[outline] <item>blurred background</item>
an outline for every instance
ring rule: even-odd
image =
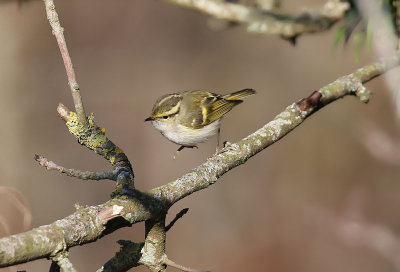
[[[388,159],[380,151],[399,149],[400,128],[390,94],[383,78],[379,77],[366,85],[374,94],[369,104],[365,105],[353,97],[347,97],[324,108],[283,139],[225,175],[214,185],[179,202],[169,211],[168,222],[183,208],[189,207],[189,212],[167,234],[167,255],[174,261],[185,266],[216,271],[398,271],[400,267],[391,253],[400,251],[400,163],[398,158]],[[217,31],[208,28],[208,16],[161,1],[83,1],[55,1],[62,24],[87,113],[94,113],[98,125],[105,128],[107,136],[123,149],[133,164],[137,189],[147,190],[176,179],[201,163],[215,151],[215,137],[195,149],[184,149],[175,160],[171,159],[178,146],[168,141],[149,124],[144,122],[157,98],[163,94],[190,89],[202,89],[224,94],[245,88],[254,88],[259,92],[228,114],[223,123],[221,140],[235,142],[261,127],[290,104],[376,58],[372,51],[362,51],[359,62],[355,60],[352,43],[332,49],[337,27],[322,33],[301,36],[295,46],[276,36],[248,34],[243,26]],[[107,201],[115,185],[110,181],[80,181],[43,168],[34,161],[34,154],[40,154],[65,167],[94,171],[111,170],[106,161],[78,144],[55,111],[59,101],[74,109],[60,53],[46,17],[42,1],[23,2],[1,1],[0,6],[0,131],[2,155],[0,159],[0,235],[5,236],[53,222],[74,212],[74,204],[95,205]],[[94,243],[70,249],[70,259],[79,271],[95,271],[119,250],[118,239],[142,241],[144,237],[144,224],[137,224],[132,227],[121,229]],[[39,260],[0,271],[48,271],[51,261]],[[293,12],[304,6],[319,8],[325,1],[284,1],[286,10]],[[147,271],[143,266],[131,271]],[[393,244],[387,248],[387,237]],[[389,73],[399,74],[398,68]]]

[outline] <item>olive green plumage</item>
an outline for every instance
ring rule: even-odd
[[[180,124],[188,128],[199,129],[208,125],[221,118],[235,106],[243,102],[240,99],[256,93],[254,89],[246,89],[225,95],[221,95],[204,91],[187,91],[180,93],[169,94],[161,97],[157,100],[153,108],[151,115],[148,119],[153,120],[173,118],[174,116],[179,115],[180,117]]]
[[[256,93],[254,89],[245,89],[226,95],[219,95],[214,93],[203,91],[188,91],[170,94],[163,96],[158,99],[153,107],[151,115],[144,121],[152,121],[152,125],[164,136],[174,143],[181,145],[177,152],[186,147],[197,147],[197,144],[205,141],[210,137],[217,134],[217,153],[219,148],[219,139],[221,120],[224,115],[237,105],[244,102],[240,99]]]

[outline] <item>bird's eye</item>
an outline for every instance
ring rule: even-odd
[[[168,119],[168,116],[163,116],[163,119]]]

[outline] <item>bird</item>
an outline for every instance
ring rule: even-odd
[[[242,98],[252,95],[257,93],[254,89],[247,88],[226,95],[222,95],[211,92],[199,90],[184,91],[165,95],[157,99],[153,107],[150,116],[144,121],[150,121],[156,130],[162,133],[161,134],[174,143],[180,145],[174,156],[174,160],[177,154],[184,148],[198,148],[196,144],[204,142],[210,137],[218,133],[217,140],[216,153],[218,153],[221,121],[225,114],[229,112],[234,107],[243,102]]]

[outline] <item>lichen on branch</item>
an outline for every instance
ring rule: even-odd
[[[305,33],[311,33],[325,31],[338,21],[343,18],[350,5],[346,1],[332,0],[328,1],[320,11],[316,12],[307,11],[292,15],[280,14],[270,10],[265,10],[261,8],[251,7],[229,1],[213,0],[165,0],[168,2],[214,16],[213,17],[247,25],[248,32],[259,33],[273,35],[279,35],[294,42],[296,37]]]
[[[118,185],[122,185],[123,188],[117,187],[113,195],[117,196],[118,195],[124,194],[134,188],[134,175],[131,163],[121,148],[116,145],[106,137],[104,128],[100,128],[94,121],[94,114],[90,115],[87,119],[88,121],[87,126],[81,123],[76,113],[69,110],[67,107],[60,103],[57,110],[61,118],[65,121],[69,131],[77,139],[80,144],[85,146],[92,151],[108,160],[114,167],[114,171]]]
[[[258,130],[234,144],[229,144],[218,154],[210,158],[204,163],[178,179],[167,184],[144,193],[137,191],[128,199],[113,199],[104,204],[96,206],[79,208],[75,213],[54,223],[23,233],[0,239],[0,267],[8,266],[50,256],[71,247],[92,242],[122,227],[132,224],[153,219],[166,213],[172,204],[195,192],[208,187],[217,181],[219,177],[233,168],[244,163],[250,158],[270,145],[278,141],[299,125],[313,113],[319,109],[347,95],[356,95],[360,91],[364,92],[362,85],[377,76],[399,65],[400,61],[400,53],[396,52],[392,57],[366,66],[347,76],[341,78],[317,91],[320,95],[312,94],[310,99],[315,101],[305,108],[299,106],[301,100],[290,105],[270,122]],[[113,204],[123,208],[117,218],[113,218]],[[107,216],[103,217],[98,216],[106,209],[110,210]],[[114,220],[123,219],[117,224],[108,224],[109,220]],[[108,218],[104,222],[102,218]]]

